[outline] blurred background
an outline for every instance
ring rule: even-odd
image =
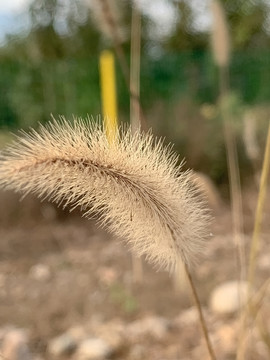
[[[83,117],[89,114],[94,116],[101,113],[101,106],[99,74],[99,54],[104,49],[114,49],[114,41],[99,1],[13,0],[8,3],[4,2],[0,5],[0,66],[0,126],[2,131],[17,128],[27,128],[49,120],[51,114],[62,114],[71,119],[72,114]],[[187,159],[189,166],[207,173],[216,183],[226,183],[226,164],[220,115],[216,105],[219,97],[219,76],[213,56],[211,41],[214,16],[208,1],[159,1],[152,5],[149,1],[137,0],[136,4],[141,14],[141,59],[140,94],[141,104],[148,127],[152,127],[155,134],[164,136],[175,145],[180,154]],[[242,172],[250,173],[250,160],[245,147],[245,139],[254,127],[255,157],[260,157],[269,114],[270,86],[269,48],[270,44],[270,6],[268,1],[234,1],[228,0],[223,2],[229,28],[231,53],[230,66],[231,111],[235,119]],[[129,0],[116,0],[110,3],[115,18],[119,42],[129,65],[130,53],[132,6]],[[118,107],[120,121],[129,121],[129,94],[119,62],[116,61]]]
[[[212,230],[214,234],[203,261],[196,271],[196,278],[219,359],[235,359],[238,326],[237,307],[225,312],[212,300],[215,288],[229,281],[237,281],[240,272],[235,238],[241,237],[242,254],[248,253],[253,226],[270,112],[270,2],[266,0],[223,0],[218,3],[206,0],[28,0],[0,1],[0,149],[9,142],[18,129],[27,129],[50,120],[50,114],[85,117],[89,114],[95,118],[102,110],[99,61],[102,50],[110,50],[115,54],[116,88],[119,122],[130,122],[130,104],[129,71],[135,68],[135,81],[145,128],[152,128],[154,134],[165,138],[186,161],[186,166],[198,172],[198,185],[206,194],[215,219]],[[71,213],[28,196],[19,203],[19,195],[0,191],[0,341],[3,357],[12,360],[65,358],[80,359],[147,359],[172,360],[203,359],[207,357],[188,290],[166,274],[153,271],[146,263],[134,261],[124,246],[104,231],[97,229],[95,222],[83,220],[78,212]],[[257,315],[261,323],[253,329],[249,359],[270,359],[270,309],[262,303]],[[263,241],[258,262],[258,288],[270,277],[269,242]],[[269,196],[265,208],[262,239],[269,239]],[[234,292],[221,295],[218,302],[230,302]]]

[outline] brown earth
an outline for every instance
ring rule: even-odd
[[[81,218],[78,212],[63,211],[46,202],[42,203],[29,196],[20,202],[18,196],[8,192],[0,193],[0,328],[9,325],[28,329],[30,334],[30,347],[32,352],[47,358],[46,348],[50,340],[75,325],[85,325],[97,319],[105,324],[118,318],[126,324],[151,315],[163,316],[172,323],[187,309],[193,305],[188,288],[184,284],[179,291],[174,287],[173,280],[167,273],[155,271],[143,261],[143,276],[141,281],[134,282],[133,259],[129,251],[121,242],[97,227],[95,221]],[[204,257],[193,273],[202,303],[205,307],[210,330],[221,359],[235,359],[234,353],[223,352],[219,342],[228,335],[225,327],[239,322],[236,315],[227,316],[213,315],[209,309],[209,296],[214,287],[222,282],[238,278],[237,252],[233,238],[229,207],[219,200],[214,212],[215,218],[212,227],[213,236],[210,240]],[[157,359],[163,360],[190,359],[207,359],[203,347],[199,325],[195,321],[181,330],[173,325],[161,341],[146,338],[139,341],[145,347],[142,355],[137,355],[136,359]],[[268,200],[263,224],[262,243],[258,260],[256,283],[258,289],[269,276],[270,265],[266,257],[270,249],[269,237],[270,231],[269,219],[270,207]],[[244,220],[245,228],[244,241],[247,254],[251,237],[257,193],[255,189],[247,188],[244,192]],[[256,339],[256,349],[249,353],[250,359],[266,359],[257,348],[264,346],[267,355],[267,342],[270,336],[269,307],[262,305],[262,309],[267,315],[265,324],[268,334],[264,340]],[[122,346],[114,359],[135,359],[129,347]],[[269,298],[269,291],[265,296]]]

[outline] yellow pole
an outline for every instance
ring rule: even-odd
[[[100,73],[101,85],[102,107],[105,127],[109,143],[115,142],[117,131],[117,115],[116,92],[115,70],[114,61],[114,56],[112,52],[108,50],[101,51],[100,60]]]

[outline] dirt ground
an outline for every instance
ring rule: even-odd
[[[83,219],[77,211],[70,214],[67,210],[63,211],[48,203],[41,203],[30,196],[21,201],[17,195],[7,192],[0,193],[0,328],[9,325],[25,329],[29,332],[31,352],[49,360],[47,347],[51,339],[78,325],[86,327],[96,322],[106,324],[118,321],[125,326],[150,316],[157,316],[169,320],[170,326],[165,335],[158,340],[150,336],[118,347],[112,359],[141,359],[166,360],[207,359],[198,322],[190,321],[178,326],[177,321],[192,308],[193,304],[186,284],[177,289],[172,278],[166,272],[156,272],[142,260],[142,275],[140,271],[140,263],[136,262],[124,244],[114,238],[104,230],[98,228],[94,220]],[[238,279],[237,251],[234,242],[229,207],[225,200],[219,200],[214,204],[212,229],[213,236],[209,241],[205,254],[193,274],[200,297],[205,309],[208,326],[220,359],[235,359],[235,349],[224,349],[223,343],[228,337],[228,327],[234,330],[232,337],[235,345],[236,330],[239,323],[237,315],[214,315],[209,308],[210,295],[215,286],[226,281]],[[259,254],[256,281],[257,290],[269,278],[270,264],[269,256],[270,244],[269,240],[270,228],[269,216],[270,212],[270,203],[268,198],[263,224],[261,248]],[[249,359],[269,359],[270,310],[267,304],[270,294],[266,291],[261,307],[265,318],[264,327],[267,331],[264,340],[254,334],[256,344],[249,353]],[[251,237],[257,194],[256,189],[247,187],[244,192],[244,241],[247,254]],[[139,344],[142,348],[141,352],[133,350]]]

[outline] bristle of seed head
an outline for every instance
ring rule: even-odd
[[[143,255],[157,267],[172,271],[180,260],[189,266],[195,263],[204,246],[205,241],[208,237],[208,228],[209,216],[202,200],[197,196],[196,191],[192,186],[192,172],[181,172],[181,166],[177,165],[178,157],[172,150],[171,146],[164,147],[162,140],[157,140],[150,134],[132,133],[130,128],[120,129],[116,141],[110,144],[101,125],[90,120],[75,119],[72,124],[62,117],[57,122],[55,119],[46,126],[40,126],[39,132],[32,130],[28,133],[24,133],[0,155],[0,187],[24,193],[35,193],[41,198],[47,198],[63,206],[80,207],[87,218],[96,215],[100,224],[105,226],[114,234],[122,238],[139,256]]]

